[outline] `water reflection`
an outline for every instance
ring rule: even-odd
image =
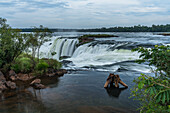
[[[106,90],[108,94],[110,97],[114,97],[118,98],[120,94],[122,91],[128,89],[126,87],[120,88],[118,88],[114,86],[109,86],[111,87],[107,87]]]
[[[40,95],[39,94],[35,94],[31,92],[28,90],[23,90],[19,91],[15,91],[17,92],[10,91],[12,92],[7,92],[0,96],[0,112],[5,113],[16,113],[14,112],[19,113],[44,113],[46,110],[46,108],[42,102],[40,98]]]

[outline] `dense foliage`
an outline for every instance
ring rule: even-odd
[[[19,32],[12,30],[12,28],[7,24],[6,23],[6,19],[4,19],[0,18],[0,68],[1,68],[5,65],[10,65],[23,51],[27,48],[27,44],[26,44],[28,36],[24,34],[20,34]]]
[[[140,62],[139,63],[145,62],[149,62],[149,65],[155,66],[156,68],[156,69],[152,71],[156,74],[155,75],[154,77],[147,75],[143,74],[135,80],[134,81],[136,84],[133,89],[132,92],[132,97],[134,97],[138,100],[141,101],[141,106],[139,109],[141,113],[145,112],[148,113],[166,113],[170,112],[170,69],[170,46],[157,46],[156,44],[155,48],[149,49],[148,49],[141,47],[133,50],[136,51],[137,51],[141,53],[140,57],[142,58],[136,62]]]
[[[138,25],[139,26],[125,27],[114,27],[108,28],[102,27],[104,28],[89,29],[82,29],[77,31],[82,32],[170,32],[170,24],[166,24],[168,25],[152,25],[151,27]]]
[[[137,25],[138,26],[124,27],[116,27],[104,28],[106,27],[101,28],[87,29],[50,29],[50,31],[55,32],[75,32],[73,31],[80,32],[170,32],[170,24],[166,24],[168,25],[152,25],[151,27],[147,26]],[[26,28],[21,30],[23,31],[21,32],[34,32],[35,30],[36,29]]]
[[[55,60],[49,59],[43,60],[45,59],[39,59],[39,51],[41,46],[46,42],[50,40],[51,34],[51,33],[48,28],[44,27],[41,24],[39,28],[34,27],[34,32],[25,34],[24,33],[20,33],[20,30],[13,29],[7,24],[6,23],[6,19],[0,18],[0,70],[6,73],[11,69],[12,69],[17,73],[28,73],[37,71],[41,71],[46,72],[47,68],[57,69],[61,68],[61,63]],[[30,55],[27,53],[27,51],[28,53],[30,48],[32,50]]]

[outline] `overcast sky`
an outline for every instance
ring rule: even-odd
[[[170,0],[0,0],[0,17],[6,18],[9,24],[13,27],[26,27],[43,25],[50,28],[89,28],[104,27],[125,26],[129,26],[141,24],[142,25],[147,25],[149,26],[153,24],[170,24]]]

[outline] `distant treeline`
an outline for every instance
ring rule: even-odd
[[[102,27],[104,28],[87,29],[56,29],[58,28],[49,29],[50,31],[55,32],[75,32],[73,31],[80,32],[170,32],[170,24],[165,24],[167,25],[152,25],[151,27],[139,25],[130,27],[112,27],[108,28]],[[24,28],[26,29],[21,29],[22,32],[32,32],[35,30],[32,28]]]

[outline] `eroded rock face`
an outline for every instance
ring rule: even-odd
[[[5,83],[8,88],[11,89],[16,89],[16,84],[14,82],[8,81]]]

